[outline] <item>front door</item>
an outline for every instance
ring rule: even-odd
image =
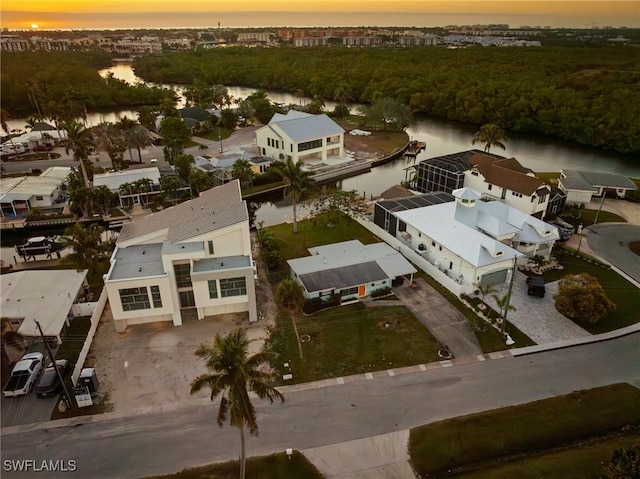
[[[195,300],[194,295],[192,290],[187,290],[189,291],[180,291],[179,293],[180,303],[180,307],[183,308],[190,308],[195,307]]]
[[[361,297],[365,296],[366,292],[366,286],[364,285],[360,285],[358,291],[358,295]]]

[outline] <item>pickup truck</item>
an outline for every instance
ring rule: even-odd
[[[10,377],[3,389],[3,395],[6,397],[20,396],[28,393],[33,387],[37,380],[43,364],[43,354],[38,352],[26,354],[14,367]]]

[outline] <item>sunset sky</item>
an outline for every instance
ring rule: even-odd
[[[489,1],[475,0],[460,1],[336,0],[191,0],[184,2],[173,0],[2,0],[0,26],[11,29],[28,29],[36,25],[41,29],[161,28],[184,27],[196,28],[216,26],[219,21],[223,27],[252,26],[440,26],[451,24],[496,23],[507,23],[512,27],[546,25],[557,27],[614,26],[640,27],[640,0],[606,1],[564,1],[518,0]]]

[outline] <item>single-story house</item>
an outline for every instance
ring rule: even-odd
[[[239,182],[235,181],[202,192],[199,197],[171,207],[124,225],[117,240],[110,267],[104,279],[116,330],[123,333],[128,325],[171,320],[175,326],[181,325],[184,320],[197,319],[229,313],[247,312],[250,322],[257,321],[255,286],[247,205],[242,199]]]
[[[41,337],[35,321],[39,322],[45,337],[54,338],[61,344],[61,333],[75,315],[73,306],[88,292],[87,270],[80,271],[74,270],[26,270],[0,275],[1,286],[2,316],[8,318],[12,329],[27,338]]]
[[[613,173],[578,170],[568,170],[562,169],[559,181],[559,186],[567,195],[567,202],[577,204],[582,204],[591,202],[594,196],[601,197],[608,192],[614,192],[618,198],[624,198],[627,192],[637,190],[635,183],[625,176]]]
[[[356,239],[307,249],[311,256],[288,260],[291,278],[302,285],[305,298],[327,299],[333,295],[339,295],[343,301],[369,295],[375,291],[390,287],[396,278],[409,275],[411,280],[417,270],[399,253],[385,243],[378,243],[365,245]]]
[[[41,210],[62,209],[64,201],[63,186],[67,177],[71,171],[71,167],[57,167],[53,169],[49,168],[39,176],[9,177],[0,179],[0,196],[1,216],[13,218],[24,217],[28,211],[36,208]]]
[[[103,186],[107,187],[110,191],[118,195],[120,206],[130,206],[146,202],[148,202],[150,196],[160,193],[160,183],[161,173],[157,167],[147,167],[145,168],[133,169],[118,171],[111,171],[95,174],[93,180],[93,187]],[[149,188],[143,189],[135,187],[136,182],[140,182],[140,180],[148,180],[149,184]],[[122,188],[123,185],[130,185],[132,188]]]

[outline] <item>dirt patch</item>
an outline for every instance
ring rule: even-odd
[[[408,135],[404,132],[378,131],[373,131],[371,136],[351,135],[347,132],[344,136],[344,140],[345,150],[357,159],[376,159],[385,157],[397,152],[407,144],[409,140]]]

